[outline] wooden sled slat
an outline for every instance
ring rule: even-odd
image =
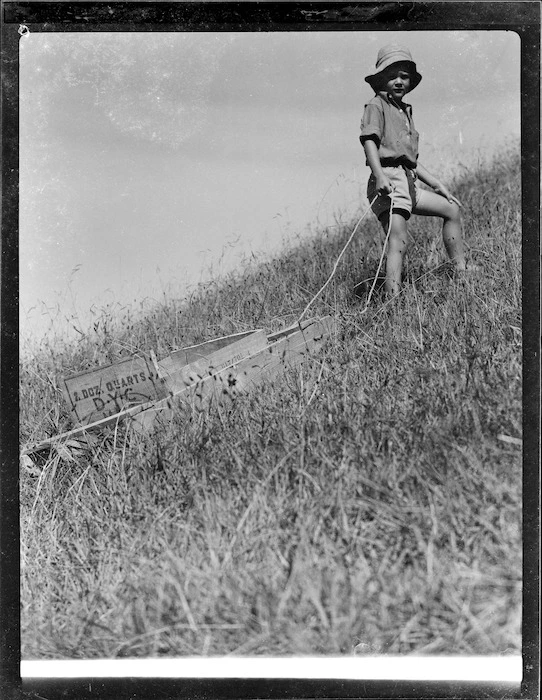
[[[83,439],[85,435],[105,428],[114,426],[125,419],[138,412],[143,411],[153,406],[156,402],[152,401],[129,408],[117,413],[85,425],[82,425],[69,431],[53,436],[22,451],[21,455],[31,455],[31,454],[49,450],[56,445],[65,443],[70,440],[77,439]]]
[[[239,345],[240,342],[246,339],[250,341],[252,335],[260,331],[259,329],[233,334],[194,345],[175,351],[158,363],[166,371],[197,362],[234,344]],[[261,330],[262,334],[265,331]]]

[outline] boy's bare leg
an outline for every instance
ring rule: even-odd
[[[443,217],[443,223],[442,234],[445,247],[448,255],[455,268],[460,271],[465,271],[466,267],[465,254],[461,226],[459,207],[454,203],[446,202],[452,210],[448,217]]]
[[[462,271],[466,270],[465,252],[462,234],[460,211],[458,205],[437,194],[424,190],[419,202],[416,206],[413,213],[424,216],[440,216],[443,220],[443,226],[442,231],[443,241],[448,255],[451,261],[457,270]]]
[[[392,214],[391,228],[388,243],[385,290],[388,296],[394,296],[399,293],[401,285],[401,277],[402,273],[403,257],[407,247],[407,223],[404,217],[398,214]],[[387,234],[389,218],[386,216],[382,218],[382,226]]]

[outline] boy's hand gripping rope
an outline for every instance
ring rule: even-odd
[[[311,299],[298,319],[297,323],[300,326],[302,319],[314,302],[321,294],[325,289],[335,274],[340,261],[355,235],[359,225],[369,212],[379,195],[377,193],[370,203],[368,208],[359,219],[354,228],[349,238],[340,253],[335,263],[332,271],[325,283],[313,298]],[[365,313],[369,305],[376,285],[386,250],[391,228],[392,221],[393,191],[390,195],[390,211],[388,228],[377,270],[366,304],[361,313]]]

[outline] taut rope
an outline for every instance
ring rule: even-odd
[[[351,234],[339,255],[334,265],[332,272],[324,284],[307,305],[297,320],[299,327],[302,319],[314,302],[322,293],[331,281],[335,274],[341,259],[354,237],[359,226],[371,209],[373,204],[379,196],[378,193],[370,203],[368,208],[362,215],[357,222]],[[375,288],[384,257],[391,230],[393,198],[393,192],[389,195],[391,200],[388,228],[379,262],[378,268],[365,306],[361,313],[365,313],[369,305]]]

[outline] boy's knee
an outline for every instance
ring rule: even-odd
[[[461,214],[460,213],[460,209],[458,205],[454,202],[448,202],[445,215],[445,219],[459,222]]]
[[[393,229],[389,238],[388,246],[390,251],[394,253],[403,254],[407,250],[408,242],[406,231],[397,230],[393,231]]]

